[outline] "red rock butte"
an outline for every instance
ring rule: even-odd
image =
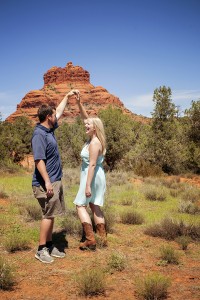
[[[90,82],[90,73],[79,66],[73,66],[72,62],[68,62],[65,68],[57,67],[53,67],[44,74],[44,85],[42,89],[29,91],[17,106],[16,111],[5,120],[12,123],[18,116],[26,116],[35,123],[38,122],[37,113],[38,107],[42,104],[48,104],[56,107],[67,93],[72,89],[78,89],[81,94],[81,100],[90,116],[94,116],[97,115],[100,109],[104,109],[110,106],[121,109],[126,114],[130,115],[133,119],[144,123],[148,122],[148,118],[143,117],[133,113],[124,107],[124,105],[119,98],[111,94],[104,88],[100,86],[95,87]],[[79,110],[76,102],[75,97],[71,97],[68,102],[61,120],[70,123],[74,121],[79,114]]]

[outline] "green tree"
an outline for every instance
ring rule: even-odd
[[[187,160],[188,168],[192,171],[198,173],[200,173],[200,100],[196,100],[198,101],[192,101],[191,106],[191,108],[185,111],[186,120],[185,124],[186,122],[188,125],[186,133],[188,137],[188,148],[190,155],[188,161]]]
[[[33,125],[31,121],[26,117],[25,116],[21,116],[21,117],[16,118],[15,122],[12,124],[13,130],[13,148],[14,162],[18,162],[22,160],[24,156],[30,153],[31,153],[31,139],[33,131]]]
[[[138,123],[136,127],[134,128],[135,138],[135,142],[133,146],[131,147],[130,151],[125,154],[121,162],[121,168],[128,171],[130,170],[134,170],[134,173],[138,175],[145,176],[157,175],[162,172],[160,171],[158,167],[153,165],[150,158],[152,156],[151,154],[151,150],[149,147],[149,137],[151,134],[151,126],[150,124],[146,124]]]
[[[33,130],[33,127],[31,122],[25,117],[20,117],[16,119],[14,123],[10,123],[6,121],[0,122],[0,156],[1,166],[4,165],[8,164],[17,163],[24,158],[25,155],[31,153],[31,138]]]
[[[127,152],[129,152],[134,143],[136,138],[134,130],[134,123],[132,119],[127,115],[123,114],[123,112],[119,109],[110,107],[106,109],[99,112],[99,116],[102,120],[104,124],[106,136],[107,144],[106,162],[111,171],[118,166],[117,165]]]
[[[162,86],[154,91],[153,97],[153,101],[155,104],[154,110],[152,114],[152,131],[149,137],[149,148],[151,151],[151,156],[150,158],[153,164],[160,166],[164,172],[169,173],[176,173],[180,172],[184,170],[184,162],[186,159],[187,151],[183,144],[184,138],[184,134],[176,115],[177,115],[176,107],[172,102],[171,97],[172,93],[169,87]]]
[[[166,133],[168,138],[168,133],[171,134],[172,132],[168,130],[166,130],[166,127],[171,126],[169,127],[173,126],[175,119],[176,113],[176,109],[175,104],[173,104],[171,99],[172,93],[170,88],[165,86],[160,87],[154,90],[153,99],[153,101],[155,105],[154,110],[152,114],[153,121],[152,124],[152,128],[156,133],[159,129],[159,131],[163,132],[164,136]]]
[[[62,162],[63,166],[74,167],[78,166],[79,165],[81,161],[80,154],[81,150],[86,139],[85,131],[83,123],[79,117],[78,117],[75,122],[76,123],[71,124],[65,123],[63,122],[60,127],[56,132],[56,136],[58,143],[61,155]]]
[[[190,140],[199,145],[200,145],[200,100],[196,101],[192,101],[191,106],[191,108],[185,111],[185,113],[189,120],[189,126],[190,124],[189,132],[188,132]]]

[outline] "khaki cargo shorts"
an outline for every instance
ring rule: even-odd
[[[54,194],[51,198],[47,197],[45,188],[42,186],[36,187],[38,186],[32,186],[33,192],[35,197],[38,201],[40,205],[42,210],[43,218],[47,219],[49,218],[53,218],[56,216],[61,216],[65,214],[65,205],[63,192],[63,188],[61,180],[53,183],[52,184]]]

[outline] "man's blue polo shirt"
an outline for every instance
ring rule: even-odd
[[[32,140],[32,148],[33,152],[34,160],[43,160],[45,163],[47,172],[49,176],[51,183],[60,180],[62,176],[61,161],[58,149],[58,147],[56,139],[54,135],[54,130],[58,127],[57,123],[56,125],[53,129],[49,129],[40,124],[37,124],[33,133]],[[44,181],[36,167],[35,169],[32,180],[32,185],[34,186],[38,186],[43,185],[44,187]]]

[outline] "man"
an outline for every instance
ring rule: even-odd
[[[53,257],[65,258],[65,253],[58,250],[52,243],[52,235],[55,216],[63,215],[65,212],[65,206],[63,194],[63,189],[61,180],[62,176],[61,162],[57,142],[54,135],[54,131],[58,126],[57,122],[63,113],[69,97],[74,95],[78,92],[75,90],[71,90],[63,99],[56,109],[53,108],[48,105],[42,105],[38,110],[38,116],[40,123],[37,124],[34,131],[32,139],[32,147],[35,164],[35,169],[32,181],[33,192],[41,207],[43,217],[41,221],[40,229],[39,246],[35,256],[39,260],[44,263],[51,263],[54,261]]]

